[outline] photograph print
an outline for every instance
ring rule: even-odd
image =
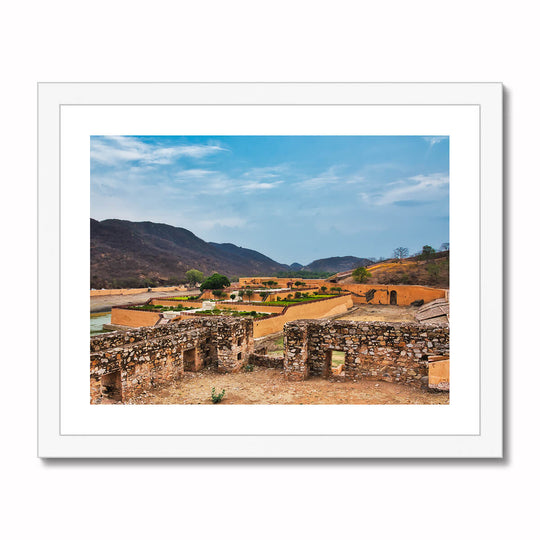
[[[90,403],[94,405],[325,405],[446,405],[450,403],[449,306],[449,137],[442,133],[410,136],[97,136],[90,136]]]

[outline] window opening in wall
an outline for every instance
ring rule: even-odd
[[[108,398],[112,400],[118,401],[122,401],[122,392],[121,371],[116,371],[109,374],[103,375],[101,378],[101,391],[102,397]]]
[[[336,375],[344,375],[345,363],[345,352],[338,350],[328,350],[326,354],[327,362],[326,362],[329,368],[329,374]]]
[[[397,292],[394,290],[393,289],[390,293],[390,304],[393,305],[397,305]]]
[[[242,356],[242,353],[238,353],[237,358],[239,360],[241,360]]]

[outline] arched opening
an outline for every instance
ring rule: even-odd
[[[390,305],[397,305],[397,291],[393,290],[390,293]]]

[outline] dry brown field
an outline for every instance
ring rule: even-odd
[[[391,404],[423,404],[441,405],[449,403],[449,392],[437,392],[398,384],[374,381],[347,382],[338,376],[330,379],[312,378],[298,382],[287,381],[280,370],[255,366],[253,372],[242,372],[231,374],[220,374],[208,369],[192,373],[186,373],[182,379],[160,387],[128,402],[128,404],[205,404],[216,406],[243,404],[301,404],[305,405],[326,404]],[[225,390],[225,394],[221,403],[214,405],[211,400],[212,387],[218,392]]]

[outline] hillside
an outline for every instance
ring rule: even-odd
[[[183,279],[186,271],[192,268],[200,269],[206,276],[216,271],[230,277],[247,275],[258,276],[273,275],[277,272],[290,269],[288,265],[281,264],[255,251],[239,247],[232,244],[221,244],[206,242],[186,229],[150,222],[134,222],[113,219],[101,221],[91,220],[91,287],[96,288],[119,286],[140,286],[145,282],[154,285],[158,283],[173,283]]]
[[[302,270],[306,270],[316,272],[321,272],[321,271],[338,273],[339,272],[343,272],[362,266],[367,266],[372,263],[372,260],[364,258],[360,258],[352,256],[345,256],[341,257],[333,257],[315,260],[308,265],[303,267]]]
[[[400,284],[423,285],[445,288],[449,288],[449,251],[435,253],[430,259],[425,260],[418,256],[411,257],[400,261],[396,259],[391,259],[366,267],[372,275],[366,283],[379,284]],[[339,283],[355,283],[350,271],[336,276]]]

